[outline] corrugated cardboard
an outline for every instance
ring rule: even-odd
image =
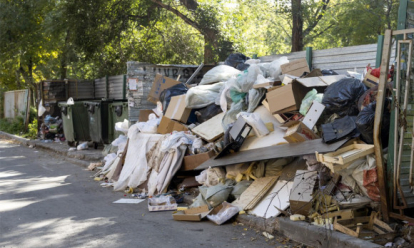
[[[281,66],[282,74],[288,74],[299,77],[300,76],[305,72],[310,72],[309,69],[309,67],[305,58],[301,59],[298,59],[286,64],[282,64]]]
[[[173,214],[173,218],[174,220],[183,221],[200,221],[204,218],[211,212],[208,207],[209,206],[205,205],[199,207],[187,209],[187,210],[176,212],[178,213]]]
[[[175,80],[164,76],[160,74],[156,74],[156,76],[152,85],[152,87],[150,92],[148,95],[148,101],[155,103],[159,100],[159,97],[162,91],[169,88],[173,86],[182,83],[180,82]]]
[[[333,76],[324,76],[312,77],[298,78],[292,81],[292,83],[275,89],[266,93],[266,99],[268,106],[269,111],[273,114],[277,114],[284,113],[291,111],[297,110],[299,109],[303,99],[308,92],[314,88],[320,93],[323,93],[326,87],[335,82],[345,77],[345,75],[337,75]]]
[[[212,157],[215,156],[215,152],[214,151],[210,151],[210,152],[193,155],[188,156],[184,156],[183,164],[181,168],[181,170],[186,171],[193,170],[203,163],[208,160]]]
[[[176,96],[172,97],[168,106],[165,116],[171,119],[179,121],[183,123],[186,123],[191,112],[191,109],[187,108],[186,107],[186,103],[185,101],[186,95],[179,95],[181,96]]]
[[[167,117],[163,116],[159,125],[157,131],[159,134],[165,134],[170,133],[174,131],[188,131],[187,127],[180,123],[172,120]]]
[[[144,122],[148,121],[148,118],[151,113],[152,113],[156,114],[152,111],[154,110],[141,109],[143,110],[140,110],[139,115],[139,122]]]
[[[284,137],[284,139],[290,143],[297,143],[305,141],[319,138],[316,134],[312,133],[314,132],[308,128],[305,124],[300,121],[289,121],[289,122],[283,125],[282,126],[282,127],[286,127],[288,128]]]

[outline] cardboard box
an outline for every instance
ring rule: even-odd
[[[288,74],[299,77],[300,76],[305,72],[310,72],[308,64],[305,58],[301,59],[298,59],[286,64],[282,64],[281,66],[282,74]]]
[[[172,120],[167,117],[163,116],[159,125],[157,131],[159,134],[165,134],[170,133],[174,131],[188,131],[188,128],[182,124],[178,122]]]
[[[173,214],[173,219],[179,221],[200,221],[204,218],[211,212],[208,207],[209,206],[205,205],[199,207],[187,209],[187,210],[176,212],[178,213]]]
[[[155,103],[159,100],[159,97],[162,91],[169,88],[173,86],[182,83],[180,82],[175,80],[164,76],[160,74],[156,74],[156,76],[152,85],[151,90],[148,95],[148,101]]]
[[[312,130],[308,128],[305,124],[300,121],[289,121],[289,122],[281,126],[283,127],[287,127],[287,130],[284,139],[290,143],[297,143],[305,141],[320,138],[315,134],[314,134]]]
[[[376,76],[371,75],[371,71],[373,70],[368,70],[368,71],[363,80],[363,82],[366,86],[370,88],[378,85],[379,83],[379,78],[375,77]]]
[[[271,91],[267,92],[266,97],[266,103],[263,103],[268,109],[272,114],[279,114],[297,110],[299,110],[303,99],[308,92],[314,88],[320,93],[323,93],[326,87],[335,82],[345,77],[345,75],[337,75],[333,76],[326,76],[312,77],[298,78],[292,81],[292,83],[278,88]]]
[[[140,110],[139,114],[139,118],[138,122],[144,122],[148,121],[148,118],[151,113],[152,113],[156,114],[152,111],[154,110],[141,109],[143,110]]]
[[[213,151],[209,151],[211,152],[197,154],[195,155],[184,156],[183,164],[182,165],[181,170],[186,171],[193,170],[206,161],[215,156],[215,152]]]
[[[178,205],[173,197],[170,197],[170,201],[171,199],[172,201],[170,205],[169,202],[166,202],[161,205],[162,204],[157,204],[157,201],[156,203],[155,198],[148,198],[148,207],[149,211],[153,212],[154,211],[172,211],[177,210]]]
[[[185,101],[186,95],[179,95],[181,96],[176,96],[172,97],[168,106],[165,116],[171,119],[179,121],[183,123],[186,123],[191,112],[191,109],[187,108],[186,107],[186,103]]]
[[[292,214],[300,214],[308,216],[310,210],[312,206],[312,198],[313,190],[315,186],[317,177],[317,171],[297,170],[295,175],[294,182],[289,198],[290,206]]]

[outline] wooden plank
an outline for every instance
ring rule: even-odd
[[[374,224],[377,225],[385,230],[389,232],[394,232],[394,230],[388,225],[382,221],[377,218],[374,219]]]
[[[372,145],[355,144],[348,146],[347,146],[338,150],[338,151],[330,153],[324,154],[318,154],[320,155],[316,157],[319,162],[325,162],[339,164],[344,165],[352,162],[360,158],[370,154],[374,152],[374,146]]]
[[[232,205],[238,206],[240,209],[244,209],[251,204],[260,193],[262,197],[274,184],[277,181],[278,177],[264,177],[256,180],[241,194],[240,198],[233,202]],[[264,189],[267,188],[267,190]]]
[[[192,132],[199,136],[203,139],[209,142],[211,142],[217,139],[223,135],[224,131],[222,125],[222,120],[224,116],[224,113],[221,113],[204,122],[196,127],[192,129]]]
[[[389,221],[389,217],[388,212],[389,212],[387,192],[387,180],[386,169],[384,165],[382,148],[381,137],[381,129],[383,110],[384,109],[385,89],[388,77],[388,71],[390,55],[392,42],[391,41],[391,30],[387,29],[384,35],[384,43],[383,48],[380,79],[378,87],[378,92],[376,102],[377,102],[375,114],[374,125],[374,136],[373,134],[374,141],[376,162],[381,201],[381,210],[383,218],[387,222]]]
[[[334,223],[333,226],[334,230],[339,231],[343,233],[347,234],[354,237],[358,237],[358,233],[338,223]]]
[[[299,143],[292,143],[255,149],[248,150],[244,151],[240,151],[236,153],[232,153],[226,156],[216,159],[212,158],[199,166],[194,170],[202,170],[210,167],[222,166],[257,161],[278,158],[300,156],[310,154],[314,154],[316,150],[321,153],[325,153],[335,151],[338,149],[348,141],[347,139],[342,140],[331,144],[327,144],[322,141],[322,139],[316,139],[314,140],[309,140]]]

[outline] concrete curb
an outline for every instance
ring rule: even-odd
[[[87,168],[91,162],[99,162],[102,158],[102,156],[96,156],[85,154],[81,154],[74,152],[70,152],[66,150],[58,149],[58,147],[53,145],[50,143],[43,143],[24,138],[1,131],[0,132],[0,138],[11,139],[15,140],[20,144],[28,146],[32,146],[40,149],[54,156],[58,156],[71,163],[73,163],[83,167]]]
[[[321,227],[315,226],[303,221],[292,221],[288,218],[284,217],[272,218],[266,219],[249,215],[238,215],[237,221],[254,228],[271,233],[278,232],[294,241],[313,247],[324,248],[339,247],[362,248],[377,248],[382,246],[360,239],[335,231],[331,231]]]

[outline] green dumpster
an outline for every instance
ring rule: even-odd
[[[109,104],[109,119],[110,117],[108,133],[109,139],[111,142],[117,138],[118,138],[120,134],[124,134],[123,133],[115,130],[115,123],[124,121],[124,119],[128,119],[128,106],[127,102],[123,101],[124,102],[114,102]]]
[[[81,141],[88,141],[90,140],[88,120],[88,115],[86,110],[83,105],[83,102],[75,102],[75,104],[68,104],[65,102],[59,102],[58,105],[61,109],[63,125],[64,134],[69,146],[74,146]]]
[[[111,141],[108,138],[108,124],[109,120],[108,109],[109,103],[112,101],[108,101],[85,101],[83,102],[85,110],[87,111],[88,118],[89,132],[91,139],[94,143],[96,149],[99,143],[107,144]]]

